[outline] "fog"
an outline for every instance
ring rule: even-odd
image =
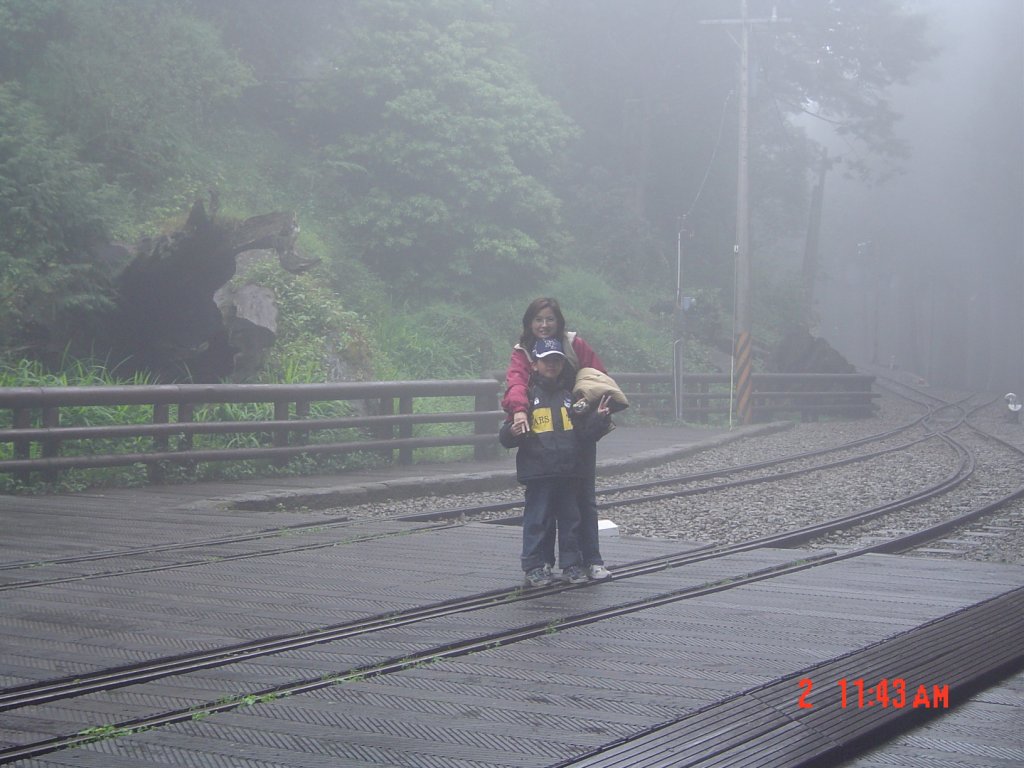
[[[931,17],[931,40],[943,50],[906,85],[892,90],[894,109],[904,116],[896,132],[911,146],[912,156],[903,163],[907,173],[875,187],[852,181],[833,170],[826,181],[821,244],[822,272],[818,290],[819,332],[855,363],[874,363],[912,371],[933,384],[1004,392],[1024,388],[1024,61],[1024,4],[1019,0],[979,0],[973,4],[948,0],[922,0],[916,5]],[[835,155],[856,150],[836,137],[821,135]]]

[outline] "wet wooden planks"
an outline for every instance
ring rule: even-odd
[[[943,581],[920,576],[936,568],[929,560],[874,556],[663,607],[650,612],[577,628],[379,678],[362,680],[30,761],[31,766],[187,765],[360,766],[414,766],[418,768],[494,768],[498,766],[549,766],[612,758],[606,746],[645,732],[670,720],[692,729],[675,744],[691,762],[652,752],[649,765],[798,765],[826,753],[841,741],[871,733],[882,709],[839,707],[834,686],[840,678],[894,676],[929,685],[955,684],[962,660],[946,650],[955,639],[949,628],[959,624],[965,649],[989,634],[995,649],[1006,646],[996,631],[988,632],[970,609],[1020,615],[993,601],[976,609],[969,606],[1007,592],[1017,601],[1024,574],[1020,568],[942,563]],[[614,583],[558,595],[551,608],[564,608],[564,600],[616,588]],[[801,677],[813,679],[812,708],[799,707]],[[905,634],[921,625],[931,636]],[[543,616],[543,601],[535,601],[532,610]],[[646,765],[631,758],[622,767]]]

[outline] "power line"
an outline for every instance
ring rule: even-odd
[[[720,146],[723,134],[728,105],[735,91],[730,90],[727,94],[723,104],[716,141],[709,159],[706,170],[695,196],[687,211],[681,218],[685,221],[691,215],[701,197],[709,177]]]

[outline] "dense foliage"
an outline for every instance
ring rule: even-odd
[[[525,304],[537,295],[558,295],[571,321],[616,369],[665,369],[671,359],[672,323],[650,307],[674,300],[678,267],[703,311],[688,327],[697,347],[728,337],[735,182],[736,48],[725,27],[700,23],[732,14],[719,2],[584,0],[303,0],[0,0],[0,352],[14,358],[61,346],[61,329],[109,301],[111,278],[118,267],[84,256],[91,243],[161,232],[213,187],[229,212],[243,217],[274,209],[295,210],[303,227],[303,248],[321,258],[321,267],[293,280],[259,267],[242,276],[273,286],[281,307],[281,328],[266,380],[364,376],[427,378],[478,374],[503,366]],[[754,242],[766,255],[783,251],[805,235],[809,173],[818,154],[790,117],[810,111],[837,123],[867,150],[899,155],[885,92],[927,56],[922,21],[896,0],[750,2],[750,16],[767,17],[774,6],[784,22],[754,25],[755,87],[751,99]],[[758,299],[766,337],[793,293],[785,274]],[[677,234],[686,230],[686,252],[677,260]]]

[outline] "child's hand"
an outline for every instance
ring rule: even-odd
[[[521,435],[529,432],[529,422],[527,414],[524,412],[517,412],[513,415],[512,430],[513,435]]]
[[[602,416],[610,414],[610,409],[609,404],[611,400],[611,395],[606,393],[601,399],[599,403],[597,408],[597,412]]]

